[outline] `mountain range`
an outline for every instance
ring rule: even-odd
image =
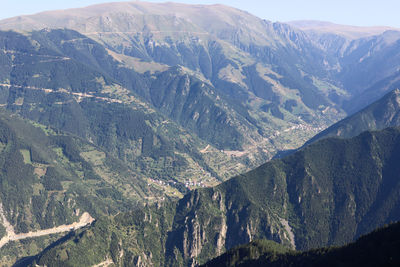
[[[111,261],[118,265],[192,265],[203,263],[233,247],[260,238],[272,239],[290,248],[309,249],[333,245],[343,245],[396,218],[396,174],[397,128],[383,129],[398,126],[400,33],[397,29],[385,27],[365,28],[310,21],[282,23],[263,20],[243,11],[221,5],[188,5],[173,3],[157,4],[137,1],[96,5],[84,8],[45,12],[0,21],[0,120],[4,134],[0,156],[3,170],[0,197],[5,245],[0,252],[1,261],[10,264],[24,256],[41,264],[65,264],[87,266]],[[89,214],[96,222],[64,237],[65,231],[49,237],[33,238],[15,242],[15,235],[30,234],[78,223],[82,214]],[[264,164],[280,151],[300,148],[305,143],[302,148],[290,156]],[[24,197],[18,199],[15,192],[24,192]]]

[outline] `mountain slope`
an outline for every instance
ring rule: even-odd
[[[261,66],[245,67],[246,72],[253,73],[245,81],[258,89],[253,89],[268,100],[252,96],[243,88],[230,93],[217,88],[200,74],[182,66],[157,65],[158,69],[152,69],[154,63],[149,63],[149,69],[143,72],[136,72],[133,68],[139,64],[130,57],[111,52],[95,41],[72,30],[47,30],[23,34],[12,32],[1,32],[2,59],[3,63],[0,102],[8,109],[30,119],[77,135],[101,147],[153,180],[160,181],[185,192],[188,183],[214,185],[220,181],[263,163],[279,149],[297,146],[338,115],[326,115],[319,109],[315,111],[290,98],[298,98],[295,92],[277,85],[275,89],[288,91],[281,98],[275,93],[270,94],[262,90],[269,83],[257,76],[259,71],[268,71]],[[220,53],[222,62],[226,60],[221,45],[214,45],[215,53]],[[240,95],[240,91],[247,94],[246,98],[236,99],[231,95]],[[233,70],[229,68],[223,73],[229,78]],[[220,88],[230,89],[226,82]],[[130,126],[123,125],[123,120],[128,120]],[[318,119],[310,120],[315,115]],[[271,100],[280,98],[278,102]]]
[[[210,261],[202,266],[300,266],[396,266],[400,264],[400,259],[397,252],[400,248],[400,224],[396,223],[377,230],[360,238],[355,242],[342,247],[326,248],[304,252],[299,252],[289,251],[275,243],[262,240],[253,242],[247,245],[236,248],[231,250],[217,258]]]
[[[314,134],[352,111],[360,108],[397,84],[398,32],[386,32],[380,35],[351,40],[335,34],[318,38],[284,24],[265,21],[244,12],[220,5],[210,6],[132,2],[93,6],[88,8],[44,13],[1,21],[0,28],[18,30],[22,32],[0,32],[0,104],[11,112],[52,129],[58,134],[76,136],[78,147],[85,142],[115,159],[116,169],[126,169],[127,176],[110,178],[111,167],[102,173],[107,188],[99,187],[89,203],[105,200],[118,211],[125,211],[140,199],[150,202],[179,197],[193,188],[215,185],[231,176],[245,171],[266,161],[278,150],[297,147]],[[259,238],[269,238],[290,247],[311,248],[331,244],[343,244],[397,216],[396,154],[398,146],[398,132],[392,129],[377,133],[366,133],[351,140],[326,139],[283,160],[270,162],[253,171],[214,188],[192,191],[178,202],[152,205],[113,217],[107,206],[97,214],[109,216],[97,220],[93,226],[69,235],[42,253],[39,260],[48,263],[58,255],[57,260],[74,265],[92,265],[111,260],[118,264],[177,265],[201,263],[231,247]],[[23,227],[32,212],[16,210],[6,216],[28,215],[16,223],[9,218],[15,227]],[[45,185],[64,190],[64,180],[58,182],[49,173]],[[96,165],[100,153],[96,152],[79,161]],[[388,118],[385,122],[395,121],[388,112],[370,114]],[[30,202],[26,199],[20,204],[30,210]],[[357,127],[357,134],[366,129],[367,124]],[[29,199],[30,187],[21,187]],[[82,253],[90,249],[90,257],[83,259]],[[35,223],[27,229],[34,231],[39,226]],[[69,225],[73,219],[56,222]],[[124,187],[125,178],[133,185]],[[60,209],[61,216],[71,211]],[[390,107],[397,108],[395,98]],[[11,180],[19,173],[10,173]],[[107,190],[110,183],[115,190]]]
[[[398,179],[398,158],[400,146],[400,130],[395,127],[376,132],[365,132],[351,139],[342,139],[330,138],[319,141],[282,160],[274,160],[248,173],[231,179],[213,188],[194,190],[178,202],[131,212],[114,218],[106,235],[114,235],[120,245],[113,254],[122,256],[113,260],[119,264],[128,262],[145,266],[158,265],[171,266],[196,263],[204,263],[209,259],[237,245],[247,243],[255,239],[266,238],[284,244],[285,246],[302,250],[330,245],[342,245],[391,221],[398,220],[400,187]],[[60,262],[77,266],[84,265],[73,251],[83,251],[94,230],[98,232],[96,222],[93,227],[67,242],[49,249],[37,258],[38,264],[51,264],[56,257]],[[95,245],[107,248],[91,259],[90,264],[96,264],[111,257],[110,246],[100,241]],[[161,247],[146,247],[155,240],[161,240]],[[60,255],[67,253],[70,257],[60,260]],[[154,229],[154,225],[163,225],[163,228]]]
[[[399,114],[400,110],[400,89],[395,89],[387,94],[379,100],[353,115],[346,118],[326,129],[305,143],[308,144],[312,143],[320,139],[333,136],[337,136],[347,138],[355,136],[366,130],[379,130],[387,127],[400,126]]]
[[[372,85],[398,72],[398,61],[400,54],[400,31],[386,31],[383,34],[367,38],[352,41],[343,53],[343,57],[340,60],[342,68],[341,72],[338,75],[338,79],[342,81],[344,87],[350,89],[355,99],[366,89]],[[356,111],[361,106],[351,107],[351,106],[347,108],[351,112]]]
[[[261,161],[271,157],[278,150],[296,148],[319,130],[344,117],[345,113],[353,113],[380,97],[397,83],[399,32],[394,29],[378,28],[370,29],[352,28],[324,23],[296,23],[302,29],[318,29],[322,35],[302,31],[285,24],[268,22],[243,11],[220,5],[206,6],[169,3],[159,4],[139,2],[124,2],[91,6],[86,8],[44,12],[39,14],[8,19],[0,22],[0,28],[27,31],[45,29],[69,28],[79,31],[81,35],[77,33],[45,30],[32,34],[34,40],[43,45],[49,43],[65,56],[76,60],[112,79],[137,95],[184,128],[218,149],[239,155],[247,155],[250,161],[260,157]],[[363,33],[355,37],[344,36],[340,32]],[[210,129],[222,132],[225,137],[210,134]],[[109,60],[110,55],[116,63]],[[159,94],[165,97],[153,97]]]
[[[211,185],[248,167],[215,148],[217,146],[236,146],[241,137],[233,138],[239,135],[238,130],[229,124],[235,121],[238,125],[234,112],[227,113],[226,108],[216,105],[215,98],[211,98],[212,88],[204,86],[204,92],[198,90],[202,83],[198,80],[177,70],[168,70],[164,75],[166,81],[172,74],[178,82],[170,86],[171,90],[189,91],[193,101],[202,101],[199,107],[212,111],[199,117],[199,124],[184,121],[200,111],[197,105],[169,118],[163,113],[168,107],[159,112],[152,105],[141,98],[140,93],[144,94],[164,79],[155,79],[150,74],[140,75],[129,69],[119,67],[118,62],[113,59],[102,46],[76,32],[68,30],[35,32],[29,37],[14,33],[2,33],[1,38],[3,43],[5,66],[11,67],[2,73],[3,77],[1,103],[9,110],[18,113],[27,118],[79,136],[105,149],[134,169],[138,170],[151,179],[178,183],[181,191],[185,191],[184,184],[189,178],[199,177],[199,182],[208,178]],[[211,132],[205,136],[205,129],[210,128],[213,123],[219,132],[233,135],[225,141]],[[211,144],[200,139],[195,132],[206,140],[210,140]],[[207,153],[199,152],[209,145]],[[183,129],[179,122],[187,126],[188,130]],[[221,162],[225,162],[221,169],[217,169]],[[236,115],[241,121],[245,120],[242,116]],[[218,124],[212,119],[221,119]],[[150,93],[155,96],[154,87]],[[161,102],[168,106],[170,102]],[[179,118],[183,113],[187,117]],[[191,105],[188,100],[185,105]]]
[[[378,82],[369,86],[360,94],[356,97],[348,100],[343,103],[344,108],[349,111],[349,114],[353,114],[354,112],[359,111],[361,107],[363,108],[371,104],[376,101],[377,101],[385,95],[394,90],[400,88],[400,72],[397,70],[392,74],[384,78]]]
[[[394,84],[398,83],[398,73],[399,45],[400,33],[399,29],[387,27],[358,27],[343,25],[338,25],[326,22],[304,21],[288,23],[289,24],[306,32],[311,41],[317,46],[324,50],[326,57],[330,59],[326,67],[329,71],[330,80],[337,86],[345,90],[348,94],[348,98],[337,99],[340,105],[348,114],[352,114],[358,111],[377,100],[390,90],[396,89]]]
[[[149,199],[165,197],[164,193],[159,189],[147,185],[143,175],[134,171],[102,149],[80,138],[34,122],[24,120],[18,116],[1,110],[0,115],[1,134],[0,139],[0,167],[2,171],[0,176],[1,186],[0,203],[1,227],[0,258],[3,263],[11,261],[17,257],[33,254],[42,249],[55,239],[49,234],[60,232],[63,225],[70,225],[80,221],[89,222],[92,217],[108,216],[123,211],[127,211]],[[24,242],[27,236],[45,236]],[[23,243],[7,241],[21,239]],[[6,235],[10,237],[4,239]]]
[[[47,28],[71,28],[95,40],[108,49],[109,53],[123,65],[141,72],[143,64],[148,64],[150,72],[167,67],[182,66],[212,89],[214,98],[208,97],[219,109],[223,106],[229,107],[228,120],[235,120],[233,127],[238,132],[238,123],[245,125],[245,129],[240,129],[239,135],[252,134],[243,138],[236,135],[225,140],[243,139],[234,144],[224,145],[223,150],[244,152],[256,157],[266,157],[258,154],[259,150],[272,154],[281,147],[294,147],[299,145],[298,139],[304,141],[321,127],[325,127],[345,115],[331,98],[334,95],[339,98],[347,97],[345,93],[326,80],[323,52],[314,46],[306,35],[283,24],[267,22],[242,11],[220,5],[210,6],[176,4],[170,3],[160,4],[132,2],[99,5],[80,9],[51,12],[1,21],[2,29],[22,29],[27,30]],[[161,109],[168,105],[171,118],[179,121],[183,127],[198,125],[196,113],[206,115],[208,113],[190,110],[183,110],[183,115],[192,114],[192,118],[185,118],[185,122],[179,119],[180,113],[181,101],[162,103],[155,101],[154,105]],[[147,84],[125,79],[128,75],[120,72],[114,79],[123,83],[125,87],[146,98],[147,102],[153,102],[146,90]],[[181,76],[174,72],[155,76],[161,80],[167,75]],[[159,81],[155,86],[161,91],[160,85],[169,85]],[[196,133],[204,132],[204,129],[195,129]],[[278,131],[281,138],[273,138]],[[292,129],[296,129],[293,134],[298,138],[292,138]],[[183,107],[190,107],[192,101]],[[213,125],[221,124],[221,120]]]

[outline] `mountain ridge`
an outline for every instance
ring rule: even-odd
[[[324,33],[332,33],[337,34],[350,39],[355,39],[377,35],[384,33],[386,31],[391,30],[400,31],[400,29],[398,28],[386,26],[356,26],[341,24],[334,23],[326,21],[310,20],[297,20],[295,21],[288,21],[287,24],[294,26],[307,32]]]
[[[201,266],[305,266],[382,266],[395,266],[400,263],[400,259],[395,251],[399,248],[399,223],[394,223],[384,227],[374,230],[374,231],[359,238],[355,242],[339,247],[333,247],[325,248],[303,252],[294,252],[271,241],[261,240],[255,241],[249,244],[233,249]]]

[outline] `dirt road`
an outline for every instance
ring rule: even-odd
[[[2,247],[10,241],[20,240],[23,239],[36,237],[65,232],[78,229],[87,225],[93,222],[94,218],[91,217],[89,213],[86,212],[81,215],[79,222],[75,222],[71,224],[67,225],[62,225],[52,228],[30,232],[26,233],[16,234],[12,225],[8,221],[5,217],[2,204],[0,202],[0,216],[2,220],[3,224],[6,229],[6,234],[0,241],[0,248]]]

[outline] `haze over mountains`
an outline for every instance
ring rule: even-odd
[[[329,33],[343,36],[352,39],[356,39],[378,35],[390,30],[397,31],[400,29],[384,26],[366,27],[345,25],[337,24],[329,22],[324,21],[306,20],[300,20],[296,21],[291,21],[287,23],[310,34],[325,34]]]
[[[380,130],[389,127],[400,126],[399,116],[400,106],[400,89],[395,89],[377,101],[358,112],[342,120],[321,132],[306,142],[306,144],[314,142],[320,139],[332,136],[336,136],[346,138],[353,137],[367,130]]]
[[[335,54],[347,47],[338,40],[329,40],[323,45],[301,32],[282,24],[264,21],[244,12],[223,6],[194,6],[178,4],[153,4],[141,2],[129,3],[107,4],[81,9],[42,13],[38,15],[19,17],[3,21],[0,27],[4,29],[20,29],[27,30],[47,28],[69,28],[77,30],[105,45],[108,53],[121,65],[135,70],[140,73],[147,71],[165,71],[168,66],[184,66],[191,76],[210,82],[217,92],[222,93],[230,101],[240,106],[235,108],[239,116],[236,120],[243,125],[251,123],[237,134],[244,139],[236,144],[219,144],[208,139],[220,149],[233,150],[251,150],[251,154],[256,153],[253,142],[263,143],[263,151],[271,156],[276,149],[293,147],[304,141],[321,127],[323,128],[344,115],[343,109],[352,112],[379,98],[383,94],[371,96],[362,103],[348,107],[346,103],[349,98],[358,99],[362,91],[373,84],[396,73],[395,66],[385,66],[374,80],[361,79],[364,73],[354,73],[366,68],[358,65],[364,61],[357,55],[364,51],[352,52],[362,44],[354,43],[348,50],[347,54],[339,57]],[[149,99],[149,89],[139,88],[136,84],[132,90],[144,97],[158,108],[164,109],[182,103],[165,103],[172,99]],[[299,128],[309,128],[301,139],[296,138],[296,144],[291,140],[269,140],[278,131],[281,139],[288,139],[284,131]],[[326,54],[327,47],[340,45],[332,53]],[[166,110],[176,120],[180,110],[172,111]],[[188,114],[199,120],[196,110]],[[132,87],[132,81],[126,81],[123,86]],[[385,55],[396,62],[396,57]],[[234,113],[228,111],[228,116],[232,117]],[[382,36],[383,42],[390,37]],[[385,53],[394,49],[383,49]],[[245,114],[242,110],[248,110],[250,114]],[[357,74],[360,79],[352,79]],[[202,139],[211,137],[201,135]],[[144,60],[147,64],[138,64]],[[199,133],[205,130],[195,129]],[[115,77],[118,82],[122,77]],[[185,118],[185,123],[192,121]]]
[[[365,28],[310,22],[275,23],[260,19],[246,12],[222,5],[189,5],[170,3],[122,2],[22,16],[0,21],[0,115],[4,122],[1,157],[4,171],[2,191],[0,195],[4,216],[17,233],[48,229],[77,221],[84,211],[96,219],[95,225],[70,234],[41,253],[46,246],[60,236],[7,243],[1,251],[2,261],[12,264],[16,259],[40,253],[34,260],[51,265],[54,260],[75,266],[88,266],[111,261],[118,265],[146,266],[202,263],[232,247],[259,238],[272,239],[292,248],[305,249],[349,242],[391,220],[398,220],[396,169],[398,129],[361,133],[398,125],[400,61],[400,32],[391,28]],[[327,139],[316,143],[280,161],[273,161],[241,176],[237,176],[265,163],[281,150],[293,149],[327,136],[355,137],[350,140]],[[15,199],[12,192],[26,192],[24,199]],[[216,186],[208,189],[190,191],[191,189]],[[4,229],[2,237],[11,233]]]

